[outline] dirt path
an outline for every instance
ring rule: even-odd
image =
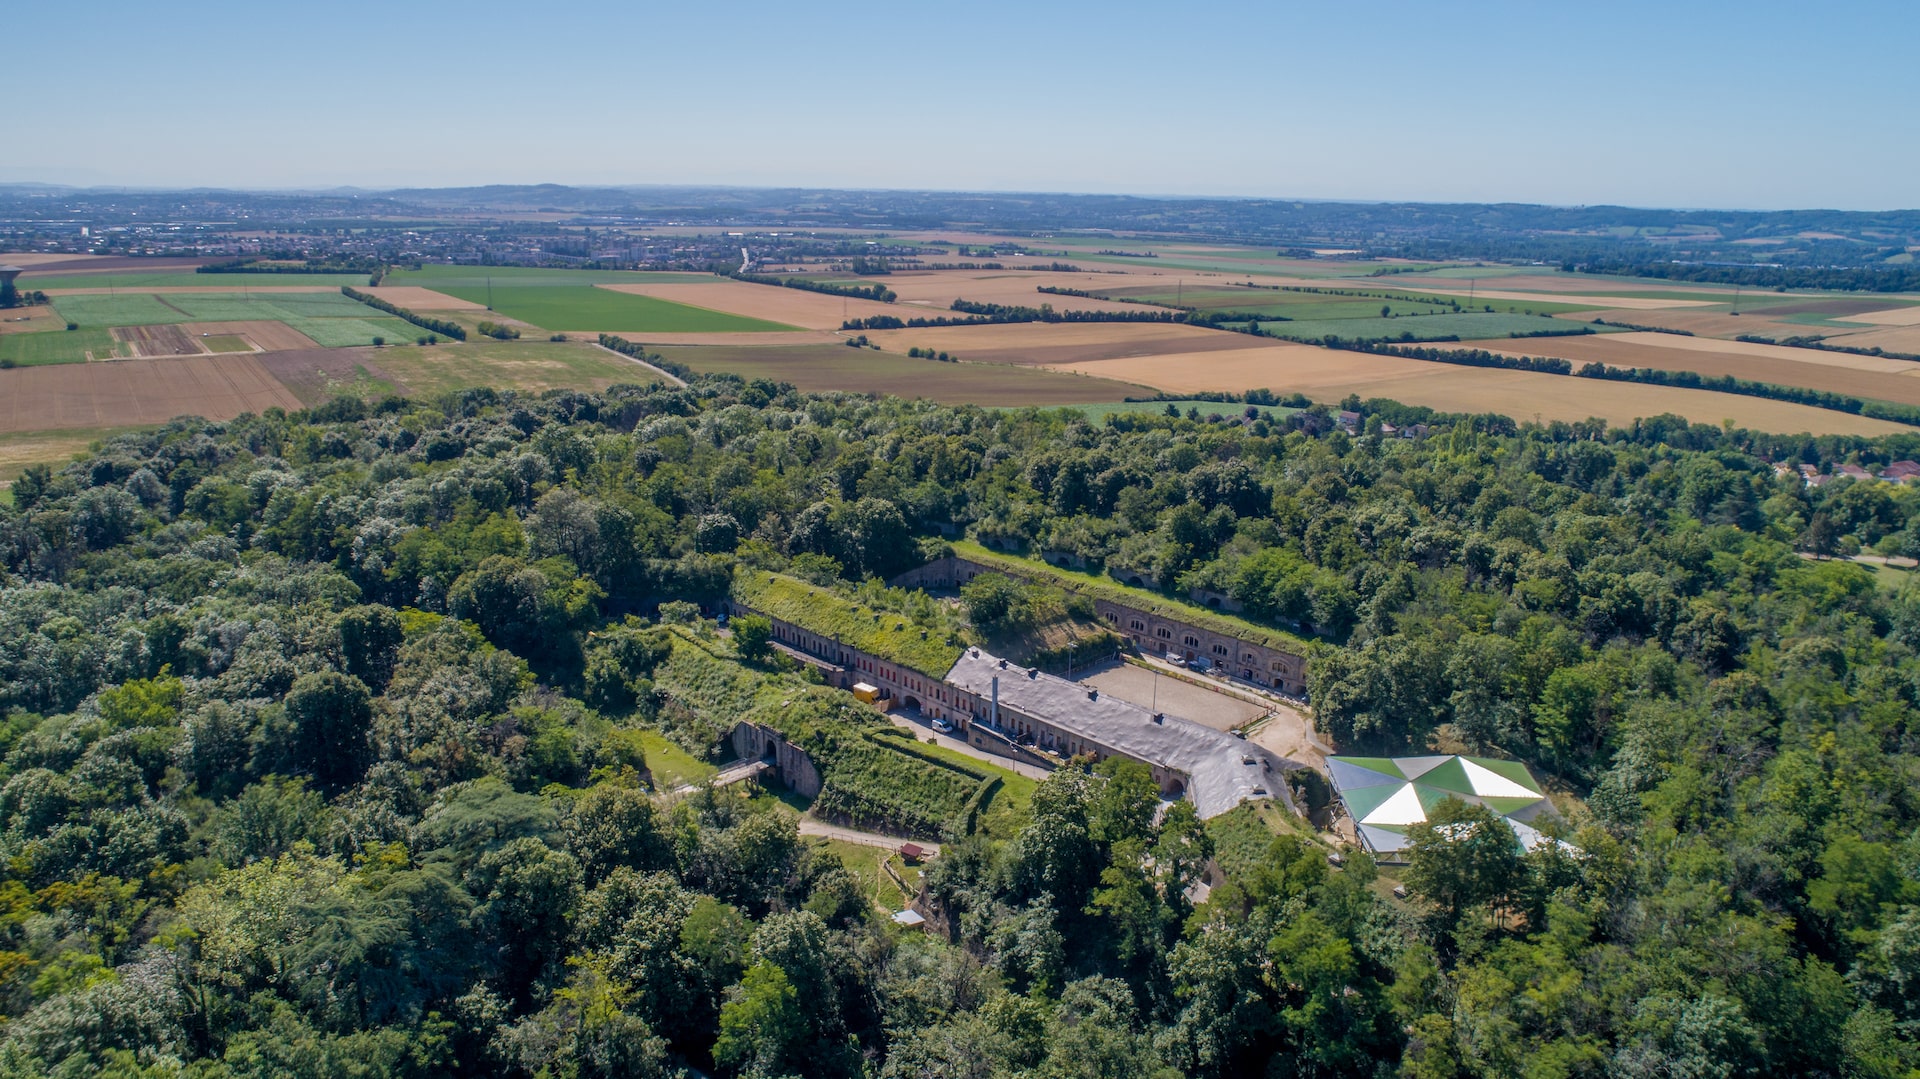
[[[683,388],[688,385],[684,380],[658,367],[646,362],[597,344],[593,346],[654,373],[674,386]]]
[[[939,844],[926,841],[911,840],[851,829],[825,823],[807,816],[801,816],[797,829],[802,835],[822,837],[850,843],[892,850],[896,850],[902,845],[910,842],[920,847],[925,853],[924,858],[937,857],[940,852]]]

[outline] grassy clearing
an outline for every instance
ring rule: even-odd
[[[23,274],[19,281],[21,288],[42,290],[107,288],[158,290],[188,288],[214,288],[229,289],[308,286],[366,285],[370,277],[366,274],[202,274],[189,271],[116,274],[90,273],[85,274],[45,275]]]
[[[658,377],[627,359],[585,343],[531,341],[509,342],[483,341],[389,350],[379,354],[378,364],[415,395],[430,395],[453,390],[482,386],[538,392],[550,389],[600,390],[615,384],[626,383],[642,385],[658,381]]]
[[[92,444],[138,428],[134,427],[98,427],[25,432],[0,433],[0,483],[12,483],[28,466],[46,464],[58,468],[87,450]]]
[[[936,679],[944,677],[961,655],[962,646],[934,627],[921,627],[903,615],[869,610],[829,589],[778,574],[743,569],[734,575],[733,595],[752,608]]]
[[[805,840],[816,848],[834,854],[860,883],[862,892],[876,907],[890,913],[903,909],[912,897],[903,893],[881,866],[889,859],[910,887],[917,890],[921,877],[921,867],[908,865],[894,853],[885,849],[821,837],[811,837]]]
[[[656,790],[670,791],[684,785],[703,783],[719,771],[715,765],[698,759],[657,731],[649,729],[639,729],[637,733],[650,771],[654,779]]]
[[[109,330],[95,329],[0,336],[0,359],[12,360],[17,366],[32,366],[84,362],[89,351],[99,360],[114,356],[116,348],[123,350],[122,355],[131,355],[130,349],[114,340]]]
[[[549,330],[586,330],[631,333],[774,332],[795,330],[793,326],[642,296],[616,292],[588,285],[556,286],[545,284],[495,284],[490,288],[434,284],[436,290],[463,300],[490,305],[495,312]]]
[[[970,540],[954,540],[951,544],[956,554],[971,561],[997,568],[1031,581],[1041,582],[1096,599],[1102,599],[1205,628],[1224,635],[1300,655],[1307,655],[1308,642],[1293,633],[1256,623],[1142,588],[1121,584],[1111,578],[1054,566],[1038,560],[991,550]]]
[[[700,373],[729,373],[790,383],[806,393],[839,390],[925,398],[943,403],[1009,407],[1114,402],[1152,392],[1137,384],[1013,365],[952,363],[913,359],[894,353],[827,345],[810,346],[660,346],[655,351]]]

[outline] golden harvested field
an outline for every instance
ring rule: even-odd
[[[1727,375],[1743,379],[1824,390],[1853,396],[1920,405],[1920,363],[1880,357],[1667,334],[1632,333],[1524,340],[1500,339],[1437,345],[1442,348],[1481,349],[1506,355],[1559,357],[1580,365],[1594,361],[1614,367],[1693,371],[1711,377]]]
[[[1145,396],[1149,392],[1142,385],[1042,368],[912,359],[897,354],[837,346],[795,347],[669,347],[659,350],[667,359],[703,373],[723,372],[787,382],[807,392],[839,390],[924,398],[950,404],[966,403],[988,406],[1083,404],[1120,401],[1129,396]]]
[[[1052,365],[1177,353],[1194,353],[1263,347],[1272,339],[1180,324],[1160,323],[1026,323],[992,325],[925,328],[867,332],[866,337],[888,351],[903,353],[915,347],[946,351],[968,362]]]
[[[203,355],[180,358],[24,367],[0,371],[0,433],[158,423],[184,414],[219,420],[276,406],[293,410],[302,406],[297,397],[275,379],[253,355]]]
[[[1636,418],[1671,413],[1709,425],[1731,420],[1738,426],[1787,433],[1875,435],[1912,432],[1912,427],[1829,410],[1746,396],[1601,381],[1529,372],[1487,369],[1324,349],[1305,345],[1280,345],[1240,350],[1063,364],[1061,369],[1146,384],[1168,392],[1227,391],[1268,388],[1280,393],[1301,392],[1324,402],[1350,395],[1386,398],[1452,412],[1505,414],[1521,421],[1574,421],[1594,417],[1621,425]]]
[[[242,336],[263,352],[313,349],[319,347],[314,341],[284,323],[273,321],[235,321],[231,322],[202,322],[182,324],[180,328],[193,337],[232,336]]]
[[[416,286],[379,286],[361,288],[357,290],[400,307],[418,311],[485,311],[485,305],[457,298],[428,288]]]
[[[911,310],[931,308],[945,313],[956,299],[1036,307],[1046,303],[1061,311],[1141,311],[1155,308],[1112,301],[1038,293],[1037,287],[1046,286],[1090,291],[1141,283],[1137,274],[1066,273],[1006,270],[1002,271],[903,271],[876,279],[897,294],[898,302],[888,307],[899,317],[929,317],[931,312]]]
[[[89,448],[90,443],[114,433],[111,429],[66,431],[40,431],[0,433],[0,487],[7,486],[28,467],[38,464],[58,465]]]
[[[891,315],[901,317],[896,306],[874,301],[840,297],[791,288],[721,279],[708,283],[671,283],[603,284],[598,287],[625,294],[638,295],[815,330],[837,330],[846,319]]]
[[[1854,348],[1871,348],[1878,347],[1888,351],[1920,355],[1920,325],[1907,326],[1894,326],[1840,335],[1828,334],[1827,341],[1832,344]]]
[[[29,333],[63,329],[65,324],[49,305],[16,307],[0,313],[0,334]]]
[[[1915,305],[1857,314],[1846,316],[1846,321],[1867,323],[1884,326],[1920,326],[1920,305]]]
[[[1689,293],[1709,303],[1725,303],[1732,299],[1736,291],[1732,286],[1654,279],[1627,279],[1578,274],[1536,273],[1509,274],[1490,269],[1487,275],[1476,279],[1484,286],[1513,292],[1534,293],[1561,293],[1604,298],[1613,293],[1643,293],[1655,292],[1690,298]],[[1464,278],[1423,274],[1397,274],[1382,281],[1401,287],[1429,291],[1446,288],[1465,288]],[[1747,295],[1755,295],[1754,291],[1748,288]]]

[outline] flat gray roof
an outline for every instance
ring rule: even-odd
[[[1108,747],[1123,755],[1188,775],[1188,795],[1202,818],[1218,816],[1250,798],[1275,797],[1292,806],[1283,775],[1288,763],[1273,753],[1247,741],[1170,714],[1157,723],[1148,709],[1101,692],[1090,698],[1090,687],[1042,672],[1032,671],[976,648],[968,648],[946,677],[948,683],[991,701],[993,679],[998,676],[1000,705]]]

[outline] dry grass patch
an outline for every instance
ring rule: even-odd
[[[219,420],[272,407],[298,409],[302,402],[251,355],[197,356],[163,359],[138,359],[102,363],[53,365],[0,370],[0,432],[41,431],[159,423],[184,414]]]
[[[845,320],[890,315],[900,317],[896,306],[875,301],[833,296],[790,288],[722,279],[707,283],[637,283],[603,284],[598,287],[619,293],[648,296],[677,303],[816,330],[837,330]]]
[[[1879,435],[1912,432],[1912,427],[1844,413],[1754,397],[1535,373],[1470,367],[1296,345],[1067,364],[1062,369],[1143,383],[1168,392],[1227,391],[1268,388],[1280,393],[1301,392],[1319,401],[1337,400],[1350,394],[1391,399],[1450,412],[1504,414],[1522,421],[1574,421],[1595,417],[1620,425],[1642,417],[1671,413],[1702,423],[1719,424],[1725,421],[1753,429],[1791,433]]]
[[[1860,313],[1845,316],[1845,321],[1866,323],[1884,326],[1920,326],[1920,305],[1915,305]]]
[[[319,347],[316,342],[284,323],[275,321],[233,321],[229,322],[201,322],[181,324],[181,329],[194,337],[241,336],[262,351],[268,352],[315,349]]]
[[[867,332],[868,338],[886,350],[903,353],[914,347],[945,351],[971,362],[1051,365],[1185,353],[1194,353],[1264,347],[1271,339],[1174,323],[1019,323],[1011,324],[925,328]]]
[[[791,383],[804,392],[840,390],[925,398],[949,404],[967,403],[985,406],[1051,405],[1113,402],[1150,393],[1144,385],[1041,368],[911,359],[897,354],[837,346],[789,347],[660,347],[663,357],[703,373],[724,372]]]
[[[0,334],[30,333],[63,330],[66,322],[50,306],[36,305],[0,310]]]
[[[357,290],[403,308],[418,311],[485,311],[484,305],[445,294],[426,287],[414,286],[379,286],[362,288]]]
[[[40,464],[58,466],[88,450],[91,444],[123,430],[115,428],[0,433],[0,486],[8,485],[30,466]]]

